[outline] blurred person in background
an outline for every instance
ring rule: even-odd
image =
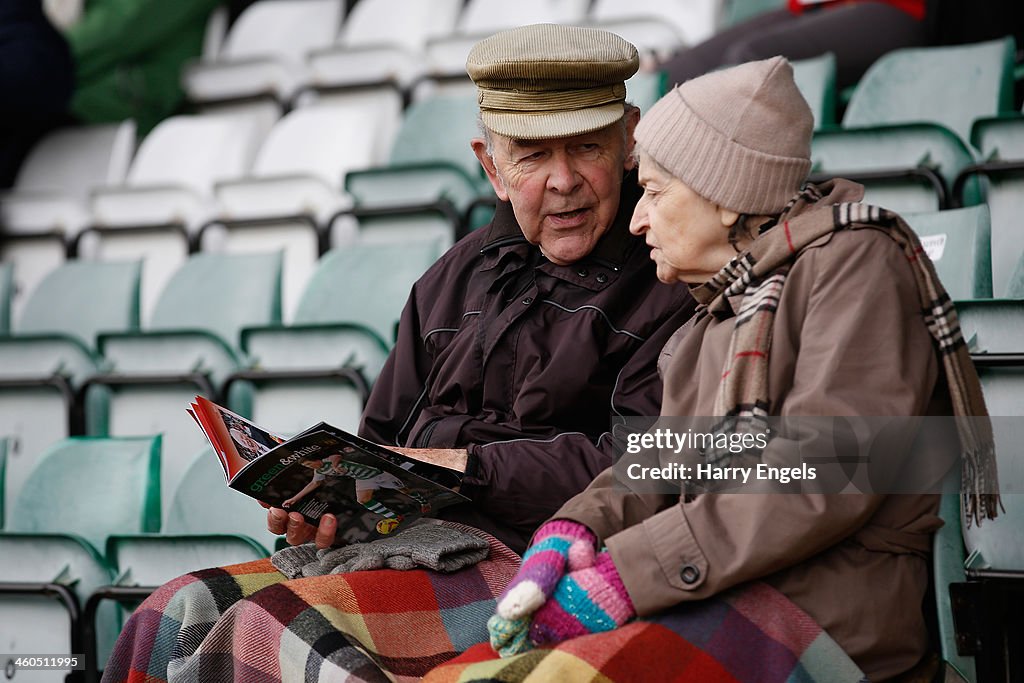
[[[70,46],[74,63],[76,84],[69,108],[71,116],[84,123],[116,122],[126,119],[135,119],[140,139],[162,120],[178,111],[184,98],[181,82],[182,66],[201,54],[207,19],[219,0],[45,0],[48,13],[62,30]]]
[[[67,43],[43,13],[40,0],[3,0],[0,4],[0,187],[9,187],[13,182],[21,162],[30,148],[43,134],[63,121],[74,84],[72,60]]]
[[[927,40],[926,21],[926,0],[788,0],[787,6],[755,16],[724,29],[698,45],[682,49],[659,67],[668,73],[669,84],[677,84],[724,66],[781,55],[793,60],[810,58],[829,52],[836,55],[837,87],[841,89],[856,83],[869,66],[879,57],[893,49],[926,45]]]
[[[966,0],[787,0],[786,7],[762,13],[725,28],[700,44],[682,49],[658,67],[667,72],[669,84],[677,84],[721,67],[780,55],[792,60],[809,59],[831,51],[836,57],[836,84],[840,90],[856,84],[871,64],[886,53],[901,48],[960,44],[994,39],[1009,34],[1016,38],[1019,51],[1024,48],[1024,5],[1016,0],[988,0],[981,2]]]

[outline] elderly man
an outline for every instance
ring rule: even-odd
[[[493,222],[455,245],[414,287],[400,322],[398,342],[373,390],[361,426],[361,435],[387,445],[433,450],[427,456],[466,471],[462,490],[473,503],[441,511],[441,516],[484,529],[521,553],[535,528],[612,462],[614,446],[607,433],[615,415],[658,415],[660,383],[655,369],[658,354],[672,332],[692,314],[693,306],[686,287],[658,285],[647,247],[627,231],[639,192],[632,169],[632,132],[640,113],[625,102],[624,80],[637,72],[638,60],[635,46],[608,32],[557,25],[532,25],[500,33],[478,43],[468,57],[467,70],[477,86],[483,137],[471,143],[500,201]],[[268,526],[296,544],[315,536],[298,513],[271,510]],[[315,538],[322,547],[333,542],[336,521],[327,517]]]
[[[450,574],[435,571],[322,573],[349,565],[333,563],[353,546],[318,553],[304,541],[315,538],[320,548],[333,543],[337,522],[327,515],[315,530],[294,513],[270,509],[268,526],[294,544],[268,561],[191,573],[162,587],[135,612],[110,660],[104,680],[228,680],[374,680],[418,676],[487,637],[486,618],[520,562],[507,547],[522,551],[535,528],[609,465],[616,452],[609,433],[615,416],[658,415],[661,385],[655,368],[662,346],[695,308],[686,287],[659,285],[647,246],[627,231],[639,193],[632,168],[632,134],[639,112],[625,104],[625,81],[639,66],[635,48],[617,36],[596,30],[542,24],[500,33],[479,43],[469,57],[468,70],[478,87],[484,137],[471,143],[501,201],[492,222],[452,247],[415,285],[400,322],[398,342],[373,390],[360,431],[364,436],[464,470],[462,489],[472,502],[440,511],[456,524],[425,524],[403,533],[445,526],[490,550],[488,559]],[[451,558],[452,543],[445,541],[408,553],[413,557]]]

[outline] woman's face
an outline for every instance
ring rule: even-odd
[[[722,208],[697,194],[687,186],[652,162],[648,156],[640,152],[639,181],[644,193],[634,211],[629,231],[636,235],[645,235],[647,244],[652,248],[651,259],[655,261],[659,280],[666,283],[683,282],[690,284],[701,284],[713,276],[735,256],[736,252],[728,240],[729,229],[739,217],[737,213]]]

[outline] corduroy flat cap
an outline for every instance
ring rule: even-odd
[[[800,188],[811,167],[810,148],[814,115],[795,84],[791,65],[784,57],[774,57],[709,73],[679,85],[657,102],[642,118],[635,131],[637,145],[666,170],[704,198],[731,210],[753,215],[778,214]]]
[[[484,125],[495,133],[519,139],[542,139],[578,135],[611,125],[623,116],[626,92],[624,81],[637,72],[639,61],[636,47],[615,34],[602,30],[551,24],[536,24],[500,32],[481,41],[474,46],[467,59],[467,72],[477,86],[479,104]]]

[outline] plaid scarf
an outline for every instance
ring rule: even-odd
[[[742,295],[713,413],[727,418],[717,429],[733,431],[762,424],[770,410],[767,385],[772,330],[780,296],[793,261],[806,246],[837,229],[880,228],[900,246],[914,271],[925,322],[938,347],[956,417],[963,455],[961,479],[967,523],[995,518],[999,505],[998,486],[992,429],[989,420],[967,419],[988,417],[978,377],[962,336],[955,308],[913,230],[896,214],[885,209],[861,203],[845,202],[820,206],[814,206],[824,195],[852,196],[855,185],[839,178],[816,186],[810,183],[789,202],[774,227],[759,235],[746,251],[736,256],[710,280],[692,291],[700,306],[697,315],[729,315],[728,297]]]

